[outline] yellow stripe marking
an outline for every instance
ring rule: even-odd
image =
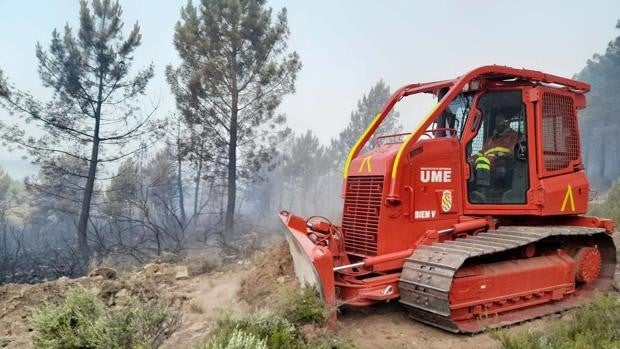
[[[367,172],[369,172],[369,174],[372,170],[371,169],[371,157],[373,156],[369,156],[365,158],[364,158],[359,167],[358,172],[362,173],[362,168],[363,170],[365,163],[367,166]]]
[[[571,211],[575,211],[575,206],[572,188],[571,185],[568,185],[564,200],[561,208],[561,212],[564,212],[569,199],[570,199],[571,209]]]
[[[439,106],[438,102],[427,115],[417,126],[413,132],[409,135],[403,143],[398,152],[394,161],[391,175],[392,179],[396,177],[397,170],[400,159],[404,150],[413,137],[435,112]]]
[[[344,170],[343,177],[345,180],[348,176],[348,175],[350,164],[357,149],[361,144],[362,141],[378,121],[381,117],[381,113],[378,113],[362,135],[357,141],[351,149],[348,155],[346,160]]]

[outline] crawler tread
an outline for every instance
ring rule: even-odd
[[[406,259],[399,281],[400,295],[400,301],[406,308],[410,317],[416,320],[453,332],[477,332],[481,330],[480,325],[472,324],[460,324],[451,318],[450,302],[449,296],[453,278],[459,269],[467,260],[471,258],[495,254],[519,248],[550,237],[563,236],[585,237],[606,233],[598,228],[577,227],[569,226],[506,226],[470,237],[453,240],[424,246],[415,250],[411,256]],[[540,316],[574,306],[567,303],[565,307],[541,306],[529,313]],[[512,315],[500,315],[498,317],[502,325],[526,320],[529,318]]]

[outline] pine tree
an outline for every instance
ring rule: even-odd
[[[127,216],[131,216],[131,204],[138,197],[139,191],[140,171],[136,162],[132,159],[126,159],[120,166],[117,171],[116,175],[112,177],[108,186],[105,191],[105,199],[103,211],[107,215],[112,217]]]
[[[282,9],[272,21],[272,8],[266,8],[266,0],[203,0],[198,8],[190,2],[181,10],[181,19],[176,26],[174,43],[182,61],[180,67],[167,67],[167,75],[178,106],[189,123],[201,125],[211,143],[207,152],[214,156],[214,165],[224,167],[227,186],[227,200],[225,218],[225,232],[227,236],[234,232],[234,217],[237,197],[237,179],[239,175],[249,176],[256,171],[257,167],[268,162],[274,151],[275,144],[285,131],[285,116],[276,114],[276,109],[286,94],[294,92],[294,83],[301,64],[296,52],[287,53],[287,41],[289,34],[286,9]]]
[[[316,186],[320,177],[326,174],[324,170],[325,158],[325,149],[320,143],[319,139],[309,129],[307,132],[294,138],[284,162],[283,173],[290,185],[289,191],[294,193],[299,190],[299,196],[295,195],[300,202],[300,214],[307,214],[307,202],[316,202],[316,197],[318,193]]]
[[[2,137],[10,143],[26,149],[36,162],[41,162],[62,155],[81,161],[87,168],[77,224],[78,247],[85,262],[89,261],[90,251],[87,240],[87,233],[93,193],[99,164],[120,159],[133,152],[124,150],[134,140],[157,130],[158,124],[149,122],[151,114],[143,116],[136,104],[136,98],[144,94],[147,83],[153,76],[153,65],[130,76],[134,52],[141,43],[140,27],[135,23],[127,38],[123,36],[122,8],[119,4],[110,0],[93,0],[89,8],[87,1],[81,0],[80,5],[80,26],[76,35],[67,23],[62,33],[54,29],[48,51],[37,42],[36,49],[39,74],[43,85],[53,90],[53,99],[47,103],[40,102],[31,96],[12,87],[0,76],[0,102],[12,112],[37,125],[42,132],[31,133],[31,125],[1,125]],[[115,154],[104,158],[106,148]]]
[[[335,171],[340,172],[351,148],[370,124],[375,117],[381,110],[390,97],[390,87],[381,79],[371,88],[367,95],[366,94],[358,101],[356,110],[351,113],[349,122],[346,128],[340,132],[339,136],[331,141],[330,154]],[[392,134],[399,131],[400,127],[398,123],[399,113],[392,111],[380,126],[368,143],[368,147],[372,147],[375,137],[379,135],[385,135]]]

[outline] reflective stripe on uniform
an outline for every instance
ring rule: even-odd
[[[488,155],[491,153],[510,153],[510,149],[503,147],[495,147],[485,151],[484,155]]]
[[[478,164],[479,163],[484,163],[489,165],[491,164],[490,160],[487,157],[481,156],[479,157],[474,161]]]
[[[480,163],[476,164],[476,170],[484,169],[485,170],[490,170],[490,165],[483,163]]]

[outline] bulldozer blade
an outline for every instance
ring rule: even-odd
[[[306,232],[307,231],[306,220],[301,217],[293,215],[286,211],[281,211],[280,216],[286,228],[286,239],[289,245],[290,252],[292,256],[295,273],[299,282],[302,287],[311,286],[315,286],[319,292],[326,305],[331,308],[336,308],[336,303],[335,286],[332,253],[325,247],[314,244],[309,238]]]

